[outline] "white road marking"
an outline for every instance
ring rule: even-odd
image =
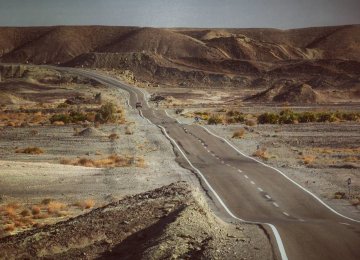
[[[226,164],[226,166],[231,167],[231,165],[230,164]]]
[[[242,173],[242,170],[238,169],[238,172],[241,173]]]
[[[350,226],[350,224],[349,223],[339,222],[339,224]]]
[[[222,200],[220,197],[209,183],[205,177],[201,172],[200,170],[195,167],[194,166],[186,156],[185,154],[178,145],[175,140],[170,137],[162,126],[158,125],[163,131],[165,135],[178,149],[185,159],[189,164],[200,176],[204,181],[216,198],[223,207],[231,217],[238,220],[246,223],[259,224],[264,224],[269,226],[274,234],[275,239],[277,243],[280,254],[282,260],[288,260],[287,254],[286,253],[285,248],[280,235],[277,229],[273,224],[260,222],[246,221],[240,218],[239,218],[233,214]]]
[[[233,218],[243,222],[257,224],[264,224],[269,226],[274,234],[275,239],[277,243],[280,254],[282,260],[288,260],[288,258],[280,235],[276,227],[272,224],[259,222],[245,221],[235,216],[227,207],[220,197],[215,191],[201,172],[201,171],[194,167],[175,141],[175,140],[170,137],[162,126],[158,125],[163,131],[165,135],[179,150],[183,156],[188,162],[190,165],[201,177],[212,192],[219,202],[224,208],[228,213]],[[180,124],[181,124],[177,119],[175,120]],[[165,113],[170,117],[167,113],[165,109]],[[136,92],[135,95],[137,96]]]
[[[282,212],[285,216],[289,217],[290,215],[286,212]]]
[[[267,193],[265,196],[265,197],[270,200],[271,199],[271,195],[270,197]]]
[[[255,182],[253,181],[250,182],[252,183],[250,184],[255,185]]]
[[[226,162],[222,161],[220,162],[223,164]]]
[[[300,218],[298,220],[301,222],[305,222],[305,220]]]
[[[278,208],[280,206],[275,202],[273,202],[273,205]]]
[[[350,220],[354,222],[360,223],[360,220],[357,220],[346,216],[338,212],[332,208],[324,202],[318,197],[314,194],[293,180],[281,171],[280,170],[276,168],[266,164],[252,157],[245,154],[238,149],[226,139],[217,135],[213,133],[208,129],[205,126],[199,125],[201,127],[210,134],[224,141],[231,147],[245,157],[253,160],[265,166],[274,170],[280,174],[285,178],[307,193],[310,195],[320,203],[327,208],[332,212],[346,219]]]
[[[256,188],[261,192],[263,192],[263,189],[259,187]]]
[[[248,176],[246,175],[243,176],[247,179],[248,179]]]

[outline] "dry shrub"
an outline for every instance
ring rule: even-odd
[[[74,205],[78,207],[83,210],[85,209],[89,209],[94,207],[96,203],[93,199],[86,199],[86,200],[75,203]]]
[[[47,206],[47,212],[50,214],[57,214],[61,211],[63,211],[67,209],[67,206],[63,203],[55,201],[50,201]]]
[[[37,147],[26,147],[28,148],[18,149],[14,152],[19,153],[32,154],[36,155],[44,153],[44,152],[41,148]]]
[[[23,217],[26,217],[31,215],[31,213],[29,209],[23,209],[25,210],[21,211],[20,215]]]
[[[25,226],[26,226],[24,222],[23,224],[23,222],[19,220],[15,220],[14,223],[15,227],[17,228],[21,228]]]
[[[41,201],[42,206],[43,205],[47,205],[52,201],[54,201],[52,199],[48,198],[44,199]]]
[[[356,207],[360,205],[360,198],[356,198],[351,200],[351,205]]]
[[[19,218],[18,221],[20,222],[25,226],[33,225],[34,221],[33,222],[32,218],[28,217],[21,217],[23,218]]]
[[[115,133],[110,134],[108,137],[111,141],[117,140],[115,139],[119,139],[119,135]]]
[[[239,139],[243,137],[245,133],[245,130],[243,129],[239,129],[239,130],[234,132],[232,138],[238,138]]]
[[[62,121],[54,121],[52,124],[52,125],[57,126],[63,126],[66,124]]]
[[[63,158],[60,160],[60,164],[68,165],[72,165],[73,163],[73,161],[69,159]]]
[[[11,218],[15,217],[16,214],[16,210],[20,207],[19,204],[15,203],[8,203],[8,204],[3,207],[2,206],[2,211],[3,211],[5,215]]]
[[[128,135],[132,135],[133,134],[133,130],[128,126],[126,126],[125,130],[125,134]]]
[[[342,199],[346,198],[346,196],[345,192],[339,192],[339,191],[335,193],[334,196],[335,199]]]
[[[254,119],[247,119],[245,122],[246,125],[249,126],[256,126],[257,125],[257,121]]]
[[[139,165],[144,165],[144,161],[143,163],[138,163],[137,165],[136,161],[140,162],[140,161],[144,159],[126,156],[122,156],[114,154],[105,158],[99,159],[95,159],[83,158],[72,160],[67,159],[63,159],[59,162],[62,164],[72,165],[76,166],[93,167],[103,168],[120,167],[124,167],[129,166],[135,164],[135,166],[140,167],[142,167]]]
[[[303,159],[303,163],[306,165],[309,165],[313,163],[315,161],[316,157],[311,155],[306,155],[308,156],[303,156],[302,161]]]
[[[33,217],[35,219],[44,219],[49,218],[49,215],[46,213],[43,213],[39,214]]]
[[[137,158],[136,161],[136,167],[143,168],[147,167],[146,166],[144,158]]]
[[[41,208],[39,206],[35,205],[34,206],[33,205],[31,209],[32,215],[34,215],[35,216],[40,214],[41,210]]]
[[[32,227],[33,226],[35,228],[40,228],[45,226],[45,224],[41,223],[33,223]]]
[[[270,159],[269,158],[269,155],[266,149],[267,148],[263,148],[256,150],[253,154],[253,156],[266,160]]]
[[[31,136],[35,136],[39,134],[40,133],[36,130],[31,130],[30,133]]]
[[[4,231],[7,232],[11,232],[15,230],[15,224],[13,223],[5,225],[4,226]]]

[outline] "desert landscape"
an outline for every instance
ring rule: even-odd
[[[337,212],[344,220],[356,233],[360,212],[360,25],[348,25],[285,30],[271,29],[207,29],[98,26],[0,27],[0,259],[270,259],[285,259],[278,239],[264,216],[268,206],[259,211],[259,218],[247,219],[239,215],[252,200],[245,197],[229,198],[208,167],[230,179],[239,177],[228,176],[222,165],[231,167],[241,173],[242,166],[256,170],[244,159],[222,158],[222,147],[199,130],[204,129],[242,153],[276,169]],[[277,185],[273,184],[268,193],[258,186],[262,198],[283,210],[282,217],[274,218],[275,225],[285,216],[285,223],[298,221],[312,224],[326,218],[321,215],[302,217],[284,201],[277,197]],[[293,243],[300,243],[298,237],[284,244],[293,250]],[[193,143],[198,139],[206,150],[202,151]],[[248,172],[252,185],[260,182]],[[192,133],[187,141],[179,132]],[[289,230],[279,224],[280,235]],[[243,193],[253,194],[244,187],[237,188]],[[267,182],[271,180],[270,174],[260,176]],[[307,202],[307,198],[297,202],[301,208]],[[319,259],[315,253],[308,259]],[[349,250],[352,259],[357,253]],[[331,257],[345,256],[343,252]]]

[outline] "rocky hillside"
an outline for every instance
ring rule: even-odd
[[[89,213],[69,220],[30,231],[26,231],[13,236],[4,237],[0,239],[1,258],[8,259],[163,259],[257,259],[273,259],[271,247],[264,233],[259,227],[242,224],[233,225],[227,224],[215,218],[198,196],[200,195],[191,192],[191,188],[183,183],[176,183],[158,189],[133,196],[126,197],[122,200],[94,210]]]
[[[169,29],[126,27],[82,26],[70,26],[23,28],[0,28],[0,62],[9,62],[47,64],[58,64],[71,66],[128,70],[132,71],[138,80],[151,84],[163,84],[196,87],[236,87],[240,89],[259,89],[263,91],[272,87],[279,81],[295,81],[296,85],[308,84],[315,90],[327,86],[327,91],[359,91],[360,63],[360,25],[347,25],[349,26],[326,27],[287,30],[264,29]]]

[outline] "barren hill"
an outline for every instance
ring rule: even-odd
[[[192,87],[236,87],[240,89],[254,89],[259,81],[264,91],[280,80],[292,80],[298,85],[311,83],[312,88],[317,89],[328,87],[327,91],[344,89],[357,91],[360,84],[360,25],[349,25],[348,26],[320,27],[288,30],[266,29],[186,29],[178,28],[170,29],[127,27],[83,26],[36,27],[30,28],[0,28],[0,62],[11,62],[45,64],[59,64],[70,66],[130,70],[135,74],[137,80],[154,84],[184,85]]]

